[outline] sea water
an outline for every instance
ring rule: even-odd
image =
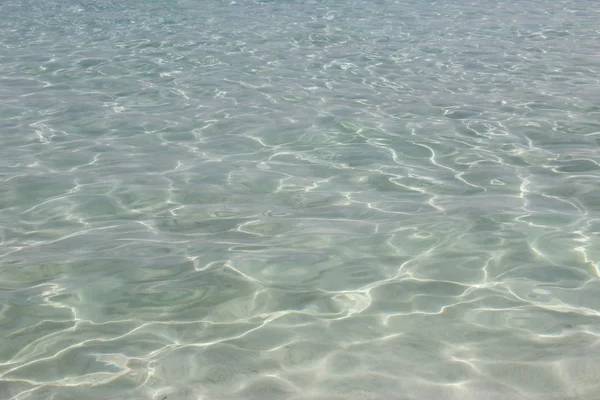
[[[600,399],[600,5],[593,0],[278,0],[2,0],[0,12],[0,399],[98,400],[357,399],[407,400]]]

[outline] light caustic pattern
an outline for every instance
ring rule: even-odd
[[[598,266],[600,259],[600,81],[599,7],[596,1],[290,1],[42,1],[6,0],[0,3],[0,318],[0,399],[206,399],[593,399],[600,393],[600,284]]]

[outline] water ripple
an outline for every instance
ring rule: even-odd
[[[0,4],[0,64],[0,329],[7,345],[0,348],[0,398],[13,399],[421,399],[591,399],[598,393],[599,293],[600,233],[598,72],[600,68],[596,5],[591,1],[408,2],[304,0],[168,1],[54,1],[7,0]]]

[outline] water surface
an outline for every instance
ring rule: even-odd
[[[600,189],[600,9],[596,1],[504,0],[499,1],[285,0],[276,1],[158,0],[3,0],[0,7],[0,253],[0,398],[18,400],[49,399],[190,400],[261,399],[499,399],[593,399],[600,393]]]

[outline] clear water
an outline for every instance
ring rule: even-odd
[[[600,392],[600,22],[600,5],[594,0],[407,1],[343,0],[220,1],[214,0],[2,0],[0,12],[0,399],[41,399],[206,399],[597,399]]]

